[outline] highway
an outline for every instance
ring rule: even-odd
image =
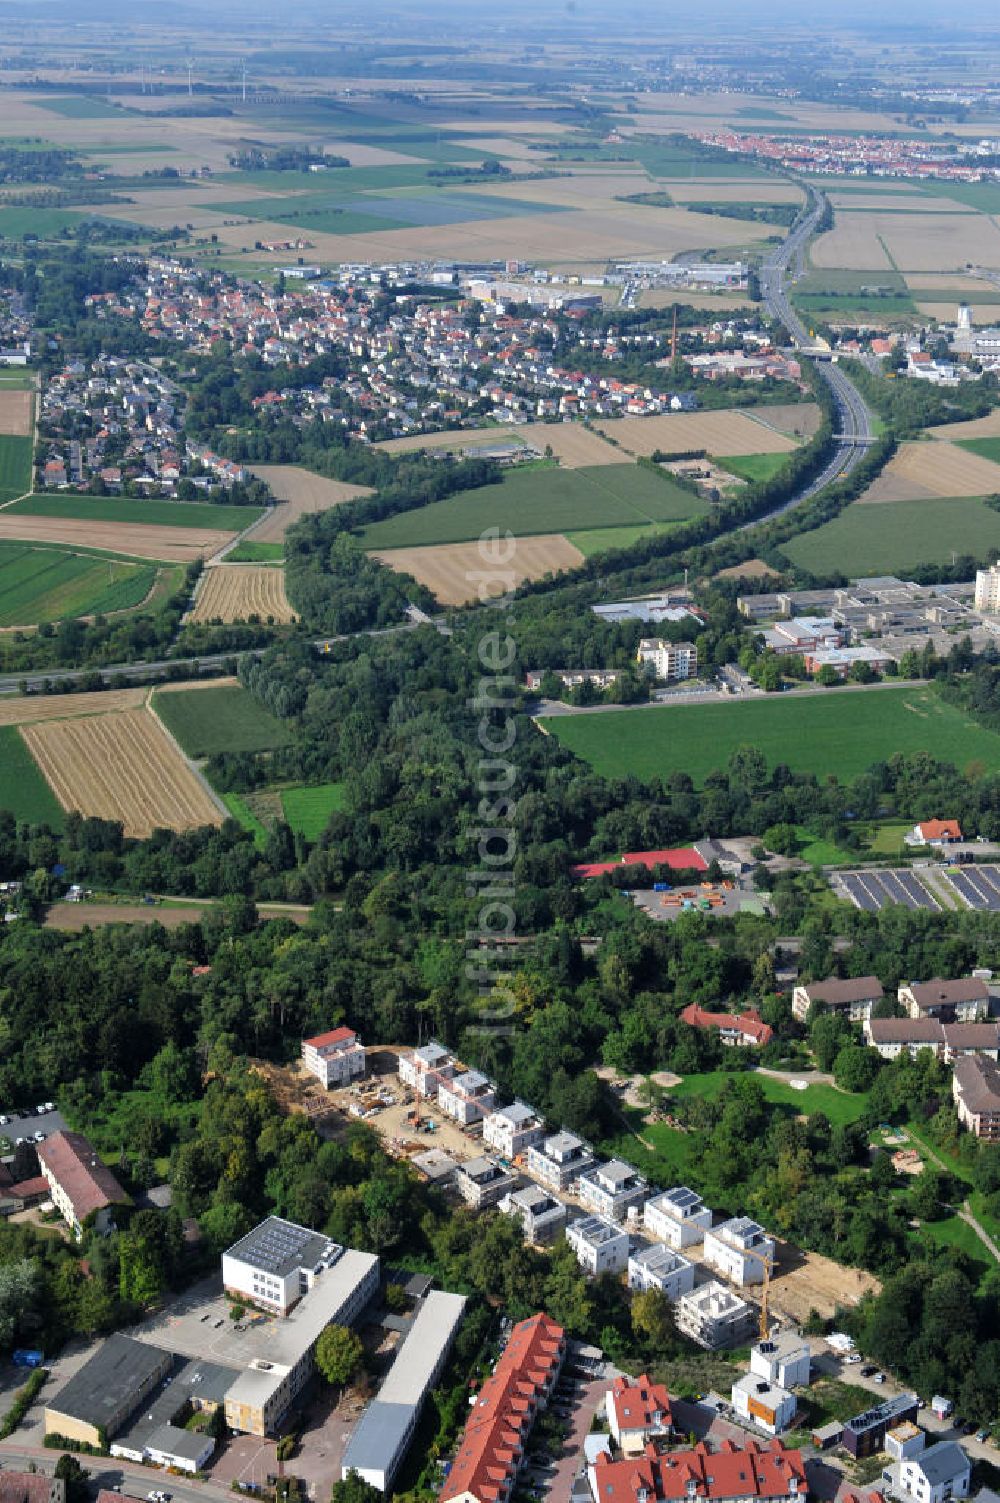
[[[770,517],[782,514],[815,494],[841,475],[849,473],[861,461],[874,438],[871,413],[861,394],[841,368],[826,359],[815,359],[815,370],[830,388],[837,412],[837,445],[827,465],[804,489],[766,515]],[[801,266],[806,246],[826,207],[825,196],[810,187],[811,203],[808,213],[794,225],[787,238],[766,257],[759,270],[761,295],[770,315],[780,321],[788,331],[794,350],[810,358],[818,350],[815,342],[789,300],[787,283],[790,266]],[[750,527],[767,518],[758,518]]]

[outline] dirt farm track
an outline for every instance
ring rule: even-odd
[[[84,718],[39,722],[22,726],[21,735],[64,810],[78,810],[90,816],[122,821],[126,835],[145,839],[158,827],[181,831],[207,825],[221,825],[224,816],[157,720],[146,709],[126,709]]]
[[[253,615],[266,622],[270,617],[275,623],[286,624],[297,619],[287,599],[283,568],[277,566],[228,564],[222,563],[207,569],[202,576],[188,620],[194,623],[208,622],[216,619],[228,623],[246,621]]]

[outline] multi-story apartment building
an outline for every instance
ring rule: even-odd
[[[582,1207],[607,1220],[622,1221],[630,1210],[639,1211],[648,1194],[648,1183],[631,1166],[619,1160],[612,1160],[605,1163],[599,1163],[580,1174],[578,1186],[578,1194]]]
[[[450,1080],[457,1072],[457,1062],[447,1049],[433,1040],[417,1049],[411,1054],[399,1056],[398,1071],[400,1080],[422,1097],[437,1099],[439,1086],[444,1081]]]
[[[643,1210],[643,1222],[646,1232],[676,1250],[702,1242],[706,1231],[711,1227],[713,1217],[711,1209],[705,1205],[701,1197],[685,1186],[679,1186],[653,1196],[646,1201]]]
[[[499,1203],[517,1184],[517,1176],[504,1169],[496,1159],[483,1155],[459,1165],[455,1178],[458,1189],[463,1199],[476,1210],[486,1209]]]
[[[564,1192],[587,1170],[596,1162],[594,1156],[587,1143],[570,1132],[562,1131],[528,1147],[525,1166],[529,1175],[547,1188],[557,1193]]]
[[[695,677],[698,669],[698,656],[696,646],[690,642],[673,643],[661,638],[645,638],[640,640],[637,651],[637,662],[650,670],[655,678],[662,681],[680,681]]]
[[[765,1277],[765,1266],[774,1260],[775,1244],[759,1224],[748,1218],[732,1218],[706,1233],[703,1254],[705,1264],[728,1279],[739,1287],[762,1283]]]
[[[539,1185],[529,1185],[505,1196],[500,1203],[500,1210],[519,1219],[526,1242],[538,1246],[543,1246],[555,1241],[565,1228],[568,1214],[566,1205]]]
[[[661,1244],[655,1244],[636,1251],[629,1257],[627,1268],[629,1288],[643,1292],[650,1289],[660,1290],[671,1302],[694,1289],[694,1266],[680,1254]]]
[[[728,1288],[716,1280],[692,1290],[677,1302],[675,1313],[678,1329],[700,1345],[712,1350],[736,1344],[744,1339],[753,1325],[754,1312],[751,1306]]]
[[[813,1004],[820,1005],[826,1010],[838,1013],[852,1022],[861,1022],[872,1016],[875,1006],[885,998],[883,988],[876,977],[865,976],[851,979],[830,978],[823,981],[797,985],[793,990],[792,1013],[796,1020],[804,1023]]]
[[[319,1080],[325,1088],[340,1087],[364,1077],[366,1068],[365,1050],[355,1031],[347,1027],[340,1027],[302,1041],[302,1060],[305,1069]]]
[[[495,1100],[495,1087],[485,1076],[476,1071],[466,1071],[440,1083],[437,1092],[438,1105],[444,1113],[463,1126],[467,1127],[483,1120],[492,1110]]]
[[[621,1273],[626,1269],[629,1257],[630,1240],[628,1234],[613,1223],[596,1216],[587,1216],[570,1224],[566,1230],[566,1240],[573,1250],[581,1267],[588,1273],[594,1276],[605,1273]]]
[[[992,1060],[979,1055],[959,1057],[955,1062],[952,1085],[952,1091],[960,1123],[976,1136],[990,1142],[1000,1142],[1000,1067]]]
[[[483,1122],[483,1140],[485,1145],[508,1160],[512,1160],[526,1152],[528,1148],[542,1140],[544,1136],[544,1126],[532,1108],[516,1100],[512,1105],[494,1110]]]

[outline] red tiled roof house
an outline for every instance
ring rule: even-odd
[[[38,1146],[38,1156],[42,1173],[50,1188],[52,1200],[79,1241],[85,1227],[92,1227],[103,1235],[112,1228],[114,1206],[130,1204],[130,1199],[112,1172],[101,1160],[96,1151],[84,1136],[74,1132],[60,1131],[53,1134]]]

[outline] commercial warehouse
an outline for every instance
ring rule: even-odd
[[[345,1481],[352,1470],[381,1492],[387,1492],[412,1440],[424,1401],[440,1375],[464,1311],[466,1297],[433,1290],[425,1296],[379,1392],[362,1417],[351,1438],[342,1460],[342,1476]]]

